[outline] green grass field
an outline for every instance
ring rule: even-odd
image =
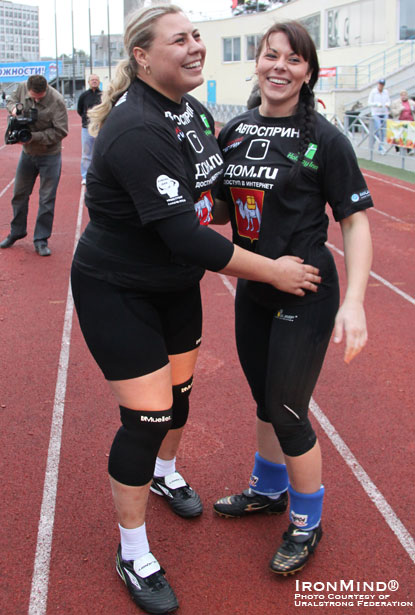
[[[411,171],[401,169],[378,163],[365,159],[359,158],[358,161],[361,168],[369,171],[373,171],[408,182],[414,184],[415,184],[415,173]]]

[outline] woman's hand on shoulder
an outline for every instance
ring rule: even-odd
[[[321,282],[318,269],[310,265],[304,264],[303,259],[295,256],[286,255],[279,258],[274,261],[275,265],[276,279],[271,283],[279,290],[300,296],[304,296],[306,291],[317,292],[318,286]]]
[[[338,311],[335,321],[334,334],[333,342],[338,344],[342,342],[344,334],[346,345],[344,355],[344,361],[348,364],[362,350],[366,343],[368,338],[365,313],[363,303],[359,301],[345,300]]]

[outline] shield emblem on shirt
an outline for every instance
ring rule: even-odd
[[[240,236],[248,238],[253,241],[258,239],[261,224],[264,195],[264,191],[260,190],[254,190],[242,188],[230,188],[230,190],[235,207],[235,215],[238,232]]]
[[[212,213],[211,215],[213,204],[213,198],[210,190],[201,193],[199,200],[195,204],[195,210],[198,217],[201,225],[208,225],[212,219]]]

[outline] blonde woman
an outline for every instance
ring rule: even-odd
[[[72,271],[72,288],[80,325],[88,346],[109,384],[120,407],[121,426],[113,441],[108,466],[113,498],[119,521],[120,541],[115,567],[137,605],[149,613],[165,613],[175,611],[179,602],[150,549],[144,525],[149,488],[165,499],[175,513],[187,518],[200,515],[203,507],[198,495],[176,469],[176,454],[188,415],[193,373],[201,338],[202,319],[199,282],[206,268],[269,283],[297,295],[316,291],[320,280],[318,270],[291,256],[275,261],[238,248],[199,221],[207,222],[214,189],[223,172],[223,160],[215,140],[213,119],[203,106],[186,93],[203,83],[202,72],[206,51],[199,33],[177,6],[169,4],[142,9],[132,15],[125,31],[126,60],[121,62],[112,84],[104,94],[102,103],[90,111],[90,131],[97,136],[87,178],[86,203],[91,218],[75,252]]]

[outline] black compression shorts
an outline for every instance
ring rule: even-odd
[[[168,355],[179,354],[193,350],[200,344],[202,327],[202,311],[199,284],[181,291],[150,293],[117,286],[83,273],[73,265],[71,275],[72,291],[81,329],[89,349],[107,380],[119,380],[130,379],[154,372],[168,363]]]
[[[294,432],[299,428],[306,429],[308,422],[307,416],[310,399],[319,375],[330,338],[339,304],[338,287],[337,282],[333,283],[331,295],[319,301],[274,310],[255,303],[246,287],[246,281],[239,279],[235,305],[236,321],[236,337],[239,359],[257,405],[257,415],[263,421],[273,423],[275,429],[282,424],[286,432],[286,423],[292,415],[287,410],[287,406],[298,414],[298,419],[293,420]]]

